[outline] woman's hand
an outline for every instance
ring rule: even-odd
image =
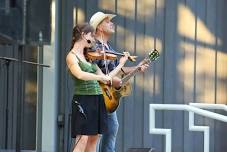
[[[110,76],[106,75],[100,75],[100,80],[98,80],[105,84],[109,84],[112,83],[112,78]]]
[[[124,56],[120,58],[120,59],[119,63],[123,65],[125,64],[128,59],[129,55],[130,55],[129,52],[124,52]]]

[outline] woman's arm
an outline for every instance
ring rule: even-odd
[[[96,74],[99,75],[105,75],[96,63],[96,70],[97,68]]]
[[[129,54],[127,52],[123,53],[126,55],[122,57],[121,58],[119,62],[119,65],[113,70],[109,73],[109,76],[113,78],[115,76],[121,71],[121,69],[124,65],[128,59]]]
[[[120,63],[116,68],[109,73],[109,76],[113,78],[115,76],[121,71],[121,69],[124,65],[124,63]]]
[[[122,56],[119,62],[119,65],[113,70],[107,75],[110,76],[112,78],[118,74],[121,70],[121,69],[124,65],[128,59],[128,55],[126,52],[126,54],[123,58]],[[101,75],[105,75],[97,65],[96,64],[97,69],[96,74]]]
[[[114,77],[111,77],[112,81],[112,85],[116,88],[120,88],[121,86],[121,79],[116,76],[112,76]],[[105,75],[100,68],[96,65],[97,69],[96,74],[101,75]]]
[[[66,58],[66,62],[69,69],[73,76],[74,76],[79,79],[84,80],[92,80],[105,81],[109,81],[109,77],[108,79],[105,75],[97,75],[95,74],[82,71],[80,67],[79,66],[78,61],[75,56],[76,55],[74,55],[70,53],[69,53]]]

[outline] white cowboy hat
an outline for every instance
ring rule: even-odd
[[[106,14],[102,12],[98,12],[96,13],[91,17],[89,22],[90,24],[94,29],[96,31],[97,26],[106,18],[108,17],[110,20],[117,15],[113,14]]]

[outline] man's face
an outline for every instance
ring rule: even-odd
[[[115,32],[115,28],[113,22],[111,22],[111,21],[108,17],[106,18],[99,24],[98,29],[103,32],[106,33],[111,34]]]

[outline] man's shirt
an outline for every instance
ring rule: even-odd
[[[105,65],[105,61],[103,60],[96,60],[95,63],[97,64],[104,74],[106,74],[106,68],[107,66],[107,71],[108,69],[107,73],[108,72],[110,72],[116,68],[117,65],[118,67],[119,61],[117,59],[115,60],[106,60],[106,66]],[[108,44],[110,43],[107,43],[108,47],[106,45],[102,46],[104,45],[99,41],[97,39],[95,48],[98,49],[103,50],[104,47],[104,50],[115,52],[117,52]]]

